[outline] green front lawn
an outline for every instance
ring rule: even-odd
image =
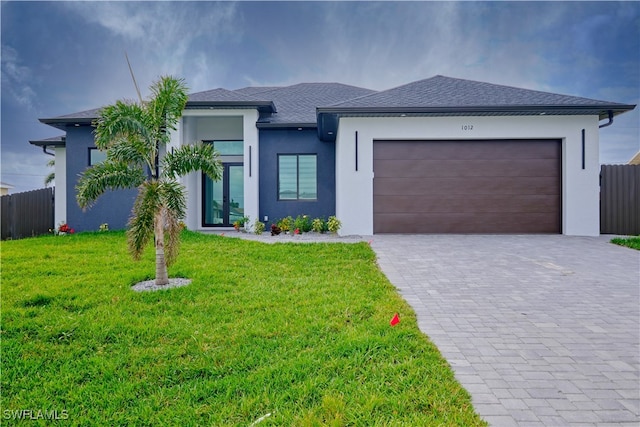
[[[369,426],[485,425],[473,411],[468,393],[456,382],[446,361],[417,327],[415,315],[377,267],[374,254],[367,244],[270,244],[185,232],[180,255],[169,276],[193,278],[190,286],[155,292],[135,293],[129,286],[153,277],[153,251],[146,252],[142,262],[133,262],[127,252],[124,233],[112,232],[46,237],[2,242],[1,264],[1,416],[5,422],[16,411],[55,411],[71,425],[166,425],[247,426],[262,418],[258,427],[277,425],[288,426],[352,425]],[[393,328],[388,324],[395,311],[400,313],[401,323]]]
[[[626,246],[637,250],[640,250],[640,236],[636,236],[638,237],[620,238],[615,238],[611,240],[612,243],[617,244],[622,246]]]

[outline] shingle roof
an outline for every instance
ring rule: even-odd
[[[259,96],[272,99],[277,107],[278,113],[260,119],[261,126],[266,127],[267,123],[272,125],[293,124],[316,124],[316,108],[320,105],[327,105],[374,93],[376,91],[338,83],[302,83],[294,85],[261,91]]]
[[[268,99],[260,98],[244,93],[237,91],[232,91],[221,88],[194,93],[189,95],[188,102],[225,102],[229,101],[236,102],[253,102],[260,101],[260,102],[271,101]]]
[[[438,75],[434,77],[418,81],[380,92],[339,83],[303,83],[287,86],[244,87],[233,91],[221,88],[191,94],[186,108],[257,108],[261,114],[258,127],[311,126],[322,125],[324,115],[334,116],[326,119],[337,124],[337,115],[400,114],[398,113],[447,115],[454,114],[531,114],[547,112],[554,114],[599,114],[602,120],[610,110],[614,115],[635,108],[632,106],[591,99],[447,77]],[[71,124],[90,124],[98,115],[102,108],[98,108],[46,119],[40,119],[41,122],[65,130],[65,126]]]
[[[60,147],[65,145],[66,139],[66,135],[61,135],[59,136],[53,137],[37,140],[30,140],[29,143],[36,146],[43,147]]]
[[[339,117],[350,116],[414,116],[513,115],[541,115],[545,114],[564,115],[598,115],[599,119],[611,118],[615,115],[634,109],[636,105],[628,105],[577,97],[447,77],[438,75],[434,77],[418,81],[376,93],[317,108],[318,131],[321,139],[329,141],[335,139]]]
[[[57,118],[62,119],[66,118],[89,119],[93,119],[97,118],[99,114],[102,109],[102,107],[98,108],[96,108],[79,112],[69,114],[56,117]]]
[[[453,78],[440,75],[414,82],[366,96],[331,105],[335,107],[355,108],[359,107],[378,108],[463,107],[520,106],[598,106],[612,103],[591,99],[551,93],[475,81]]]
[[[250,87],[246,87],[239,89],[234,90],[234,92],[236,92],[250,95],[254,96],[260,93],[282,88],[282,86],[248,86]]]

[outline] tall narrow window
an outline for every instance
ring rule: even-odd
[[[317,155],[313,154],[302,154],[298,155],[278,155],[278,200],[317,200]]]

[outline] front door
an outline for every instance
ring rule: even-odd
[[[222,179],[214,182],[203,174],[203,205],[202,226],[209,226],[230,227],[236,221],[244,217],[244,192],[243,163],[223,163],[223,172]]]

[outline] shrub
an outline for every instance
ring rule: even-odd
[[[265,228],[265,224],[257,219],[256,217],[256,219],[253,226],[254,232],[255,234],[260,235],[264,232]]]
[[[279,226],[275,224],[272,224],[271,227],[271,236],[278,235],[281,233],[281,230]]]
[[[286,232],[290,231],[293,225],[293,218],[290,216],[286,216],[288,217],[283,218],[278,222],[277,226],[279,227],[282,232]]]
[[[338,231],[341,227],[341,222],[334,216],[330,216],[327,222],[327,224],[328,230],[332,233],[337,233]]]
[[[326,223],[323,218],[315,218],[312,222],[312,223],[311,227],[314,232],[318,233],[322,233],[326,231],[327,231],[327,227]]]
[[[293,228],[299,230],[302,234],[302,232],[306,233],[312,230],[312,224],[310,218],[306,215],[298,215],[294,221],[293,226]]]

